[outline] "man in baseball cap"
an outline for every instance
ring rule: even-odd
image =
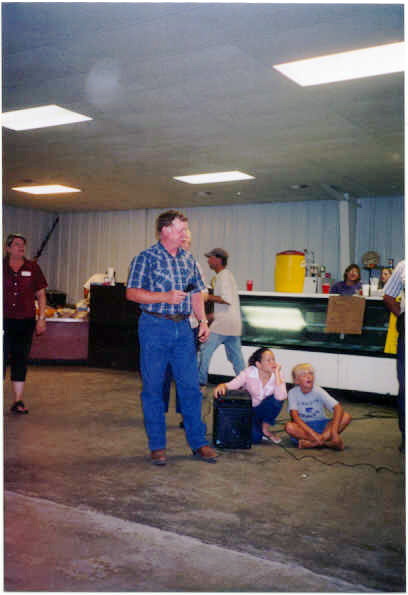
[[[231,363],[237,376],[246,366],[242,355],[241,346],[242,323],[241,319],[240,304],[237,285],[232,272],[226,268],[229,255],[227,251],[221,248],[215,248],[204,254],[208,260],[208,265],[217,274],[212,282],[213,288],[213,295],[209,294],[206,301],[214,303],[214,314],[213,321],[210,327],[210,336],[207,342],[202,344],[200,350],[199,378],[201,386],[206,386],[208,381],[208,370],[212,355],[220,344],[224,345],[227,357]]]
[[[214,248],[209,252],[204,255],[208,258],[212,256],[214,256],[218,258],[221,258],[224,262],[224,266],[228,265],[227,264],[228,259],[229,255],[228,252],[221,248]]]

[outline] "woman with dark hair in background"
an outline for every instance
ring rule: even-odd
[[[329,293],[331,294],[350,295],[359,294],[362,288],[360,280],[361,278],[361,273],[360,269],[358,265],[353,263],[346,268],[344,272],[344,280],[336,282],[331,288]]]
[[[227,394],[227,390],[234,390],[243,388],[249,392],[252,402],[252,443],[259,443],[263,440],[270,441],[278,445],[282,439],[268,429],[270,425],[274,425],[275,421],[281,410],[283,403],[287,396],[286,385],[281,372],[282,365],[276,362],[273,352],[268,347],[261,347],[252,354],[248,361],[249,367],[242,371],[239,375],[229,382],[220,384],[214,389],[214,398]]]
[[[28,413],[23,401],[23,395],[27,370],[27,364],[34,331],[39,335],[44,333],[46,329],[45,315],[47,282],[40,268],[36,262],[25,259],[26,238],[20,234],[10,234],[7,238],[5,248],[6,253],[3,263],[3,374],[5,378],[6,365],[11,358],[11,378],[14,396],[14,403],[11,408],[12,412],[18,414]],[[36,322],[35,302],[36,298],[38,301],[39,315]]]
[[[392,269],[387,267],[383,267],[381,271],[379,280],[378,289],[384,289],[384,287],[388,280],[392,275]]]

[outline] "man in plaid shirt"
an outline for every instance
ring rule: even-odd
[[[181,248],[188,232],[188,220],[181,212],[171,210],[163,213],[156,219],[156,230],[160,240],[133,259],[130,266],[126,295],[127,299],[141,304],[142,313],[139,319],[138,330],[140,346],[140,363],[143,387],[141,396],[146,430],[152,463],[158,465],[166,465],[166,427],[163,394],[163,386],[167,365],[171,365],[173,378],[175,379],[187,440],[195,456],[207,462],[216,462],[216,452],[209,447],[205,436],[206,428],[201,417],[202,396],[199,387],[197,362],[193,334],[188,318],[192,309],[199,323],[198,339],[203,342],[209,338],[208,323],[205,316],[202,292],[205,287],[193,256]]]

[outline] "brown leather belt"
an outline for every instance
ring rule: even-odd
[[[175,321],[180,321],[185,320],[189,318],[189,315],[185,314],[165,314],[148,311],[144,310],[144,313],[160,318]]]

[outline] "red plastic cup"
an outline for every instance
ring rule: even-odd
[[[252,291],[253,289],[253,280],[247,280],[246,284],[246,288],[248,291]]]
[[[330,284],[322,284],[322,293],[324,294],[328,294],[330,290]]]

